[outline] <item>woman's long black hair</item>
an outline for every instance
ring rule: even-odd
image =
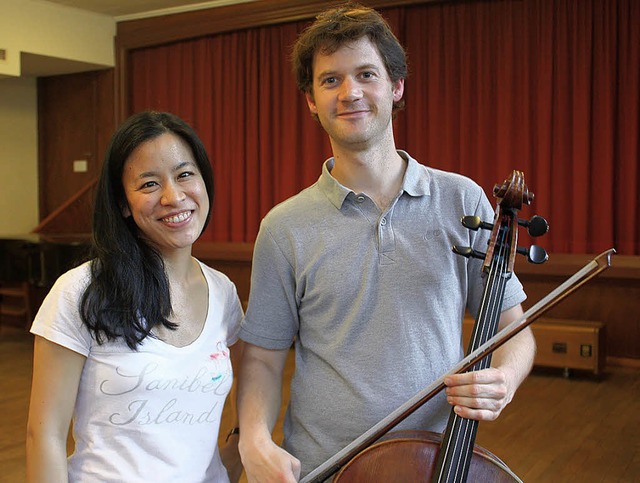
[[[165,133],[171,133],[183,139],[190,147],[205,184],[209,200],[209,210],[203,229],[208,225],[213,204],[213,177],[211,165],[203,144],[193,129],[177,116],[169,113],[146,111],[131,116],[115,132],[108,147],[97,188],[93,218],[93,237],[91,271],[91,280],[80,302],[81,318],[99,344],[122,337],[129,347],[134,351],[158,324],[175,330],[176,325],[168,320],[172,312],[169,285],[160,253],[143,240],[132,216],[124,217],[123,210],[127,205],[122,179],[125,162],[138,146]]]

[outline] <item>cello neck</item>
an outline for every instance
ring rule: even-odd
[[[432,477],[432,483],[456,483],[466,481],[469,470],[478,427],[478,421],[464,418],[456,414],[452,409],[443,435],[437,462]],[[491,267],[485,288],[484,295],[472,333],[467,354],[471,353],[494,336],[497,332],[505,290],[507,278],[499,267]],[[491,362],[491,353],[469,369],[473,371],[488,368]]]
[[[494,336],[497,332],[507,281],[511,277],[517,245],[517,232],[518,228],[517,209],[526,201],[524,193],[528,191],[524,183],[523,173],[514,172],[510,180],[505,181],[504,185],[495,189],[502,197],[498,205],[487,252],[484,261],[484,269],[486,278],[481,302],[466,355],[471,353]],[[442,441],[431,483],[462,483],[467,481],[478,427],[478,421],[466,419],[456,414],[452,407],[447,425],[442,437]],[[491,354],[472,366],[469,371],[476,371],[488,368],[491,362]]]

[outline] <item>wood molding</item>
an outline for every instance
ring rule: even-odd
[[[213,242],[195,242],[192,252],[194,257],[204,260],[205,259],[226,261],[251,262],[253,253],[253,243]]]
[[[568,277],[572,275],[582,268],[597,255],[583,254],[551,254],[548,261],[543,264],[538,265],[527,263],[521,258],[516,265],[515,271],[519,277],[525,276],[530,277]],[[617,279],[640,280],[640,256],[616,255],[614,254],[611,259],[611,267],[602,273],[598,278],[611,279]]]
[[[255,2],[245,3],[149,18],[119,22],[116,27],[119,46],[125,49],[133,49],[169,43],[182,40],[220,33],[262,26],[279,24],[309,19],[331,6],[344,3],[343,1],[329,0],[308,0],[304,2],[297,0],[260,0]],[[414,4],[431,3],[444,0],[370,0],[360,2],[374,8],[394,7]]]
[[[629,358],[611,357],[607,357],[606,360],[608,366],[629,367],[633,368],[640,369],[640,359]]]

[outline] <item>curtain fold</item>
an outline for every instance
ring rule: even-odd
[[[396,144],[427,166],[463,173],[477,181],[491,198],[493,185],[501,182],[515,169],[524,171],[529,188],[536,196],[532,207],[522,209],[521,216],[527,218],[537,213],[549,220],[550,233],[538,242],[551,252],[596,253],[614,246],[621,254],[640,255],[639,203],[640,119],[640,2],[629,0],[508,0],[425,4],[381,10],[408,51],[410,74],[405,87],[406,108],[395,120]],[[153,108],[175,112],[194,125],[206,144],[214,169],[216,192],[212,222],[203,236],[204,241],[254,241],[261,219],[271,207],[313,183],[319,177],[322,162],[330,155],[330,145],[320,126],[310,117],[304,96],[297,91],[288,58],[291,46],[307,21],[234,32],[132,51],[128,59],[130,112]],[[523,244],[534,242],[523,234]]]

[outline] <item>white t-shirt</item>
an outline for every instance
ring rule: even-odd
[[[136,351],[132,351],[122,339],[98,345],[79,317],[79,301],[90,279],[90,265],[86,263],[60,276],[44,301],[34,321],[31,332],[87,357],[82,373],[74,413],[73,435],[75,440],[75,450],[68,460],[69,482],[228,482],[227,472],[221,462],[217,444],[222,409],[232,384],[233,376],[228,347],[236,342],[240,322],[243,314],[235,286],[226,276],[200,263],[208,285],[209,303],[207,317],[201,335],[186,347],[176,347],[150,337],[146,338]]]

